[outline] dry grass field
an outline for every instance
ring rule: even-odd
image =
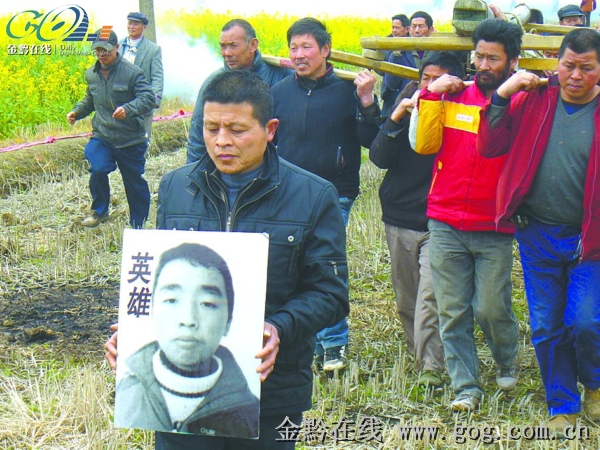
[[[112,426],[114,376],[103,360],[102,344],[109,334],[108,325],[116,319],[120,252],[127,206],[119,173],[111,175],[113,194],[111,220],[95,229],[83,229],[79,224],[90,203],[85,166],[77,162],[54,167],[49,149],[44,157],[38,157],[35,175],[19,172],[14,155],[0,154],[0,167],[14,167],[11,173],[4,168],[0,201],[0,443],[0,449],[153,449],[152,433],[117,429]],[[519,320],[521,336],[521,378],[515,391],[507,394],[495,388],[493,361],[480,333],[476,328],[486,395],[481,408],[471,414],[449,412],[448,403],[454,397],[450,388],[431,393],[418,385],[395,310],[389,278],[389,258],[383,235],[377,189],[383,173],[365,160],[362,170],[362,192],[352,212],[348,235],[348,251],[351,275],[350,364],[346,371],[331,378],[315,375],[314,408],[306,414],[313,426],[312,441],[299,442],[296,448],[407,449],[529,449],[600,449],[600,429],[582,418],[582,438],[569,441],[533,439],[547,418],[542,386],[530,340],[519,262],[514,267],[514,306]],[[164,132],[164,143],[148,158],[147,177],[152,192],[156,193],[161,175],[182,164],[186,158],[183,150],[161,152],[170,145],[169,132]],[[85,139],[63,144],[80,153]],[[28,150],[20,158],[35,158],[36,150]],[[153,194],[152,222],[156,200]]]

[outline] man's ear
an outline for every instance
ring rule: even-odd
[[[223,336],[227,336],[228,333],[230,329],[231,324],[231,320],[229,320],[226,325],[225,332],[224,330]]]
[[[518,58],[519,58],[518,56],[510,60],[510,72],[513,72],[518,62]]]
[[[268,140],[270,143],[273,139],[275,135],[279,123],[279,119],[273,118],[267,122],[266,127],[268,136]]]
[[[259,42],[257,38],[253,38],[250,43],[250,51],[253,53],[257,51],[258,49]]]
[[[329,44],[324,44],[322,48],[321,47],[321,52],[326,59],[331,55],[331,45]]]

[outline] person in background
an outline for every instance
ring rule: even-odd
[[[151,86],[156,98],[154,109],[159,108],[162,99],[164,80],[161,47],[146,38],[144,34],[149,21],[146,15],[140,12],[130,12],[127,17],[128,23],[127,28],[129,36],[120,42],[120,46],[123,57],[143,70],[147,79]],[[152,111],[145,117],[145,127],[150,140],[151,134],[153,113]]]
[[[576,5],[570,5],[564,6],[558,10],[559,25],[568,26],[583,26],[583,13],[581,9]]]
[[[570,31],[564,38],[560,49],[557,75],[550,78],[547,87],[541,87],[539,78],[532,73],[519,72],[504,82],[482,112],[477,143],[479,152],[488,158],[507,158],[499,180],[496,222],[512,219],[517,225],[515,236],[519,246],[529,310],[532,338],[546,392],[546,400],[550,417],[548,427],[563,438],[565,427],[574,427],[582,405],[578,382],[584,386],[583,410],[592,421],[600,422],[600,134],[600,103],[600,34],[591,28]]]
[[[313,18],[302,18],[293,23],[287,31],[287,38],[291,60],[296,72],[295,76],[286,78],[272,87],[275,117],[280,121],[275,139],[278,154],[284,159],[329,181],[336,187],[344,224],[348,224],[351,208],[359,193],[361,156],[361,146],[368,147],[377,133],[380,110],[373,92],[375,83],[375,76],[366,70],[357,73],[354,83],[338,78],[328,60],[331,49],[331,37],[323,23]],[[328,372],[344,369],[347,365],[348,325],[345,318],[333,327],[322,331],[317,335],[316,364]]]
[[[513,390],[519,377],[518,352],[518,327],[512,307],[512,284],[511,279],[514,225],[508,221],[496,225],[496,188],[505,158],[485,159],[476,150],[477,125],[480,111],[498,87],[510,76],[518,61],[523,31],[519,25],[499,19],[485,19],[478,24],[472,35],[476,73],[475,82],[467,88],[459,77],[443,75],[421,91],[418,102],[419,118],[416,140],[416,152],[422,154],[436,154],[432,183],[428,196],[429,251],[435,296],[438,304],[440,327],[447,367],[456,397],[449,406],[455,411],[472,411],[479,405],[484,393],[480,375],[479,362],[474,334],[474,319],[479,324],[496,364],[496,383],[501,390]]]
[[[408,350],[415,358],[415,370],[419,372],[419,383],[434,388],[443,387],[444,355],[439,328],[438,310],[433,288],[429,257],[429,236],[426,213],[428,191],[431,183],[434,155],[419,155],[411,148],[408,137],[410,108],[414,108],[417,98],[411,98],[414,89],[406,88],[370,147],[369,155],[372,162],[381,169],[387,169],[379,191],[386,237],[391,259],[391,277],[396,303],[396,308],[402,324]],[[465,75],[461,62],[453,55],[447,52],[430,52],[423,62],[420,72],[420,88],[425,89],[432,82],[445,73],[461,78]]]
[[[66,116],[67,121],[71,124],[95,112],[92,122],[93,135],[83,151],[89,163],[90,180],[89,185],[93,200],[90,214],[82,220],[81,224],[86,227],[95,227],[109,218],[110,190],[108,174],[119,168],[122,177],[130,213],[130,225],[134,228],[142,228],[148,217],[150,204],[150,194],[148,185],[143,176],[145,169],[145,155],[149,144],[145,127],[145,118],[156,103],[156,99],[142,69],[124,59],[118,51],[119,47],[117,36],[113,31],[104,34],[98,29],[92,49],[98,61],[85,72],[87,87],[85,96]]]
[[[591,27],[591,14],[596,8],[596,0],[582,0],[580,7],[583,13],[583,27]]]
[[[269,65],[264,61],[258,48],[259,44],[255,30],[249,22],[243,19],[236,18],[229,21],[223,26],[220,38],[220,47],[224,65],[209,75],[200,88],[191,121],[187,149],[187,163],[197,162],[207,152],[203,134],[203,120],[202,95],[207,85],[216,75],[225,71],[236,70],[248,70],[258,74],[265,83],[270,87],[289,75],[295,73],[290,69]]]
[[[383,103],[381,115],[387,117],[391,108],[396,102],[398,96],[411,81],[411,79],[384,73],[381,88],[381,96]],[[428,13],[421,11],[417,11],[411,17],[409,21],[409,32],[412,37],[426,37],[435,31],[433,24],[433,20]],[[392,51],[387,53],[386,58],[386,62],[419,69],[425,53],[421,51]]]

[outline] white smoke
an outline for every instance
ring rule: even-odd
[[[222,57],[209,48],[203,36],[192,42],[188,36],[181,34],[169,34],[162,36],[158,36],[157,40],[162,50],[162,58],[164,70],[164,87],[163,98],[173,98],[178,97],[183,101],[195,103],[200,86],[208,75],[223,65]]]

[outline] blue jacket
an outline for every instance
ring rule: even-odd
[[[280,156],[290,162],[333,183],[340,197],[357,198],[359,191],[359,175],[361,160],[361,145],[368,148],[378,132],[378,126],[376,122],[380,114],[376,97],[374,104],[363,109],[355,93],[356,89],[352,82],[340,79],[333,72],[333,67],[329,66],[328,73],[317,80],[316,85],[309,88],[302,77],[295,76],[284,79],[272,88],[274,103],[274,116],[280,120],[276,136],[277,150]]]
[[[224,66],[210,74],[200,87],[191,122],[189,134],[187,153],[187,163],[197,162],[206,152],[206,147],[203,135],[203,116],[202,99],[203,93],[207,85],[217,74],[231,70],[224,62]],[[260,51],[256,50],[254,60],[251,71],[259,75],[262,80],[270,87],[289,75],[294,73],[293,70],[270,65],[263,61]]]
[[[302,412],[311,408],[313,374],[311,370],[316,333],[322,329],[337,323],[348,314],[348,274],[345,249],[345,230],[336,192],[331,184],[279,158],[273,146],[269,144],[266,151],[262,174],[242,188],[230,215],[226,188],[217,175],[215,166],[206,153],[197,164],[188,165],[166,174],[160,183],[157,214],[157,228],[167,229],[269,233],[268,273],[265,320],[276,327],[281,341],[274,369],[262,386],[261,411],[267,415]]]

